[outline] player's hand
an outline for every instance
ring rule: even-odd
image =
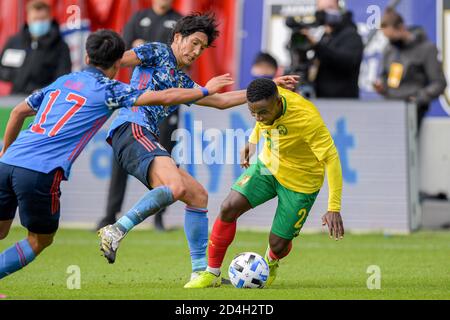
[[[241,167],[247,169],[250,165],[250,155],[249,144],[245,144],[247,145],[241,150],[240,155],[240,163]]]
[[[344,235],[344,228],[342,218],[339,212],[335,212],[329,211],[324,215],[322,217],[322,226],[328,225],[330,239],[331,238],[335,237],[333,238],[337,241],[345,236]]]
[[[224,87],[234,84],[234,80],[231,78],[229,73],[223,75],[215,77],[209,80],[207,84],[204,86],[207,88],[210,95],[217,93],[218,91]]]
[[[0,152],[0,159],[2,157],[4,153],[2,149]]]
[[[298,83],[300,79],[300,76],[296,75],[286,75],[274,79],[273,81],[279,86],[285,89],[293,91]]]

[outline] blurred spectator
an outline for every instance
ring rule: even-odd
[[[405,26],[403,18],[394,9],[388,8],[383,16],[381,28],[384,34],[388,39],[390,43],[385,51],[383,59],[381,79],[374,83],[374,89],[387,98],[394,99],[401,99],[416,103],[418,108],[418,128],[420,129],[422,122],[432,100],[436,98],[444,92],[447,84],[441,63],[438,59],[438,51],[436,47],[432,42],[428,41],[425,33],[423,29],[419,27],[409,28]]]
[[[316,41],[307,30],[302,31],[313,45],[319,64],[314,85],[317,98],[359,98],[359,88],[358,84],[360,67],[363,56],[363,44],[361,36],[358,34],[356,25],[353,21],[353,14],[339,7],[339,0],[317,0],[317,11],[316,15],[319,23],[325,26],[325,32],[320,41]]]
[[[130,21],[126,24],[124,32],[124,37],[127,49],[139,46],[147,42],[158,42],[167,43],[171,34],[172,29],[176,23],[182,16],[172,9],[173,0],[153,0],[151,9],[141,10],[134,14]],[[122,206],[125,195],[128,175],[117,163],[113,156],[112,163],[112,172],[110,184],[105,217],[98,223],[97,229],[116,222],[117,214],[122,210]],[[179,113],[178,110],[164,120],[160,125],[160,141],[170,154],[176,142],[171,139],[172,134],[178,127],[178,121]],[[164,231],[163,214],[165,210],[154,214],[154,225],[157,231]]]
[[[275,78],[278,70],[278,64],[275,58],[269,54],[264,52],[260,52],[256,57],[252,65],[251,74],[253,78],[262,78],[260,77],[271,79]]]
[[[59,26],[56,21],[52,19],[50,6],[44,1],[36,0],[28,3],[26,8],[27,16],[27,22],[19,33],[9,38],[3,51],[0,57],[0,80],[12,82],[12,94],[29,94],[36,90],[44,87],[55,81],[58,77],[71,72],[71,61],[69,48],[62,38],[60,33]]]
[[[172,9],[173,0],[152,0],[152,8],[138,11],[125,26],[124,35],[125,42],[128,49],[144,44],[146,42],[158,42],[167,43],[172,29],[176,23],[182,16],[177,12]]]

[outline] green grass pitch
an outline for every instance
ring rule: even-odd
[[[282,261],[277,279],[270,289],[236,289],[231,286],[211,289],[192,290],[182,289],[190,274],[190,262],[186,241],[182,230],[160,233],[150,230],[136,230],[130,233],[121,245],[116,263],[110,266],[100,254],[97,235],[92,231],[63,229],[58,232],[54,244],[26,268],[0,281],[0,294],[6,295],[8,299],[162,299],[167,300],[190,299],[245,299],[271,300],[277,299],[450,299],[450,232],[422,232],[407,236],[357,235],[347,235],[343,241],[335,242],[325,234],[302,234],[295,240],[291,254]],[[223,272],[227,276],[227,267],[235,254],[246,251],[253,251],[263,254],[267,244],[267,234],[256,232],[239,232],[226,257]],[[366,268],[375,264],[381,268],[381,290],[369,290],[366,283],[369,275]],[[78,265],[81,271],[81,290],[71,290],[67,289],[67,280],[71,275],[66,271],[70,265]],[[8,238],[0,242],[1,251],[26,236],[24,228],[13,228]]]

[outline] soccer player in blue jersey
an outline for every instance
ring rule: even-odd
[[[101,249],[109,263],[114,263],[119,243],[131,229],[153,214],[179,200],[186,204],[184,227],[190,250],[192,269],[191,280],[207,267],[206,252],[208,237],[208,226],[207,209],[208,195],[203,186],[185,171],[177,167],[171,156],[159,143],[158,138],[159,134],[158,125],[162,120],[176,110],[180,106],[172,106],[168,108],[161,106],[150,106],[142,108],[123,108],[112,124],[108,137],[113,147],[116,160],[127,172],[138,179],[151,190],[127,213],[114,224],[100,229]],[[205,49],[211,46],[219,34],[215,19],[212,15],[192,14],[178,21],[173,30],[170,45],[156,42],[146,44],[126,52],[121,65],[135,68],[132,78],[131,85],[140,89],[160,90],[175,87],[192,88],[199,87],[181,69],[190,66],[202,53]],[[241,90],[208,96],[196,102],[196,104],[221,109],[225,109],[246,103],[246,90]],[[287,76],[275,80],[279,85],[290,88],[297,82],[295,77]]]
[[[137,90],[113,79],[120,67],[120,62],[125,50],[124,42],[118,34],[112,31],[102,30],[90,35],[86,44],[88,69],[82,72],[72,73],[61,77],[47,87],[34,93],[13,110],[6,128],[4,146],[0,154],[0,240],[7,236],[18,206],[22,225],[28,229],[28,237],[0,253],[0,279],[22,268],[31,262],[47,247],[51,244],[58,228],[60,213],[60,184],[62,180],[67,180],[73,163],[90,140],[117,108],[147,105],[172,105],[196,100],[205,96],[207,91],[212,94],[233,82],[227,75],[212,79],[205,88],[195,89],[171,89],[157,92]],[[19,134],[25,118],[36,114],[34,122],[28,129]]]

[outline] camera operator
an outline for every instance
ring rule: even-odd
[[[380,94],[389,99],[399,99],[414,102],[417,106],[417,114],[418,128],[420,131],[422,121],[426,114],[432,101],[444,93],[447,83],[436,45],[427,39],[424,29],[420,27],[406,27],[403,17],[392,8],[388,8],[383,17],[381,26],[384,34],[388,39],[390,44],[384,52],[382,73],[380,79],[374,83],[374,89]]]
[[[363,55],[363,43],[361,37],[357,32],[356,24],[352,20],[352,13],[339,7],[339,0],[317,0],[316,24],[324,25],[325,32],[320,41],[316,41],[311,35],[310,30],[306,29],[300,31],[310,42],[315,53],[319,64],[316,78],[314,82],[315,92],[318,98],[359,98],[359,89],[358,82],[361,62]]]

